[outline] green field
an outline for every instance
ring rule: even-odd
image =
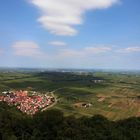
[[[55,96],[57,96],[57,103],[53,108],[62,110],[65,115],[74,115],[78,117],[85,115],[86,116],[92,116],[96,114],[101,114],[112,120],[118,120],[134,116],[140,116],[140,74],[138,73],[104,72],[95,72],[85,73],[71,72],[67,73],[61,72],[20,72],[16,71],[8,72],[4,72],[0,71],[0,92],[7,90],[20,90],[18,89],[27,90],[33,90],[38,91],[44,93],[50,91],[54,91]],[[86,102],[92,104],[92,106],[87,108],[83,107],[74,107],[75,103]],[[101,82],[95,83],[95,80],[101,80]]]

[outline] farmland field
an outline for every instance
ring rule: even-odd
[[[135,116],[140,116],[140,73],[116,72],[97,72],[99,71],[91,72],[51,72],[36,72],[12,71],[8,72],[0,71],[0,92],[8,90],[32,90],[38,91],[44,93],[53,91],[58,101],[56,105],[48,109],[58,109],[64,112],[65,115],[75,115],[76,117],[85,116],[92,116],[96,114],[100,114],[112,120],[118,120]],[[88,107],[80,106],[75,106],[75,104],[79,104],[84,102],[92,105]]]

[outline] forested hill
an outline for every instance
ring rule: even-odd
[[[98,115],[89,118],[87,117],[76,118],[73,116],[64,117],[63,113],[61,111],[57,110],[49,110],[45,112],[36,114],[35,116],[31,117],[22,114],[18,111],[16,110],[12,107],[10,107],[4,103],[0,103],[0,140],[139,140],[140,136],[140,118],[135,117],[119,121],[113,122],[115,121],[110,121],[106,118],[102,116]]]

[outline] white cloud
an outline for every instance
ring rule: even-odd
[[[87,53],[92,54],[104,53],[112,50],[111,47],[87,47],[84,49]]]
[[[130,47],[119,50],[119,52],[129,53],[134,52],[140,52],[140,47],[138,46],[134,47]]]
[[[62,41],[53,41],[48,43],[50,44],[48,45],[56,46],[60,46],[61,47],[66,46],[68,45],[64,42]]]
[[[63,58],[72,57],[70,58],[79,57],[86,57],[84,58],[89,57],[91,57],[97,55],[106,53],[111,51],[113,49],[110,47],[84,47],[86,48],[78,49],[79,50],[73,49],[63,49],[59,50],[58,54],[57,55],[62,58]]]
[[[30,41],[19,41],[15,43],[14,43],[12,47],[15,55],[29,57],[39,58],[46,60],[46,58],[52,59],[61,59],[74,58],[81,57],[86,59],[87,57],[100,56],[100,54],[105,54],[112,51],[112,46],[98,45],[94,45],[90,47],[86,47],[77,49],[64,47],[63,46],[66,45],[65,42],[56,41],[48,43],[55,46],[62,46],[58,49],[54,50],[54,52],[45,52],[40,49],[39,45],[34,42]]]
[[[42,53],[39,48],[39,46],[35,43],[31,41],[19,41],[15,43],[14,43],[12,47],[14,50],[14,54],[19,56],[23,56],[36,57],[41,55]]]
[[[77,31],[73,26],[82,24],[83,22],[83,15],[87,10],[91,10],[102,9],[108,8],[115,4],[119,2],[121,0],[27,0],[29,1],[34,5],[41,11],[41,15],[39,19],[38,20],[44,28],[48,30],[52,33],[58,35],[63,35],[72,36],[77,34]]]
[[[127,52],[140,52],[140,47],[129,47],[124,50]]]
[[[91,47],[88,47],[76,49],[74,48],[61,48],[54,53],[49,55],[48,60],[50,62],[51,62],[52,67],[70,67],[87,67],[98,66],[105,63],[105,61],[109,63],[109,59],[111,58],[112,53],[110,54],[111,53],[107,54],[112,50],[112,47],[100,47],[95,46]]]
[[[58,52],[57,56],[58,54],[58,57],[62,58],[66,59],[64,58],[71,57],[72,58],[76,56],[76,57],[79,56],[77,57],[82,56],[84,55],[83,50],[79,50],[69,49],[62,49]]]

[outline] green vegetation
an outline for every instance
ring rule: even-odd
[[[77,117],[85,116],[90,117],[94,115],[99,114],[104,116],[111,120],[118,120],[127,118],[135,116],[140,116],[140,99],[138,98],[140,95],[140,77],[139,73],[130,73],[98,72],[83,73],[73,72],[69,73],[63,72],[21,72],[17,71],[17,72],[11,71],[13,72],[0,72],[0,91],[11,90],[20,90],[18,89],[27,90],[33,90],[45,93],[48,91],[53,91],[58,100],[57,104],[49,109],[58,109],[63,112],[65,116],[73,115]],[[75,103],[85,102],[92,103],[92,106],[87,108],[81,107],[74,107]],[[101,82],[95,82],[95,80],[99,80]]]
[[[32,117],[22,113],[13,106],[8,106],[6,103],[0,102],[0,140],[139,140],[140,136],[140,75],[133,73],[113,73],[101,72],[81,73],[43,72],[25,72],[13,71],[11,72],[0,72],[0,95],[2,91],[11,90],[22,90],[37,91],[43,93],[49,92],[55,95],[57,99],[57,103],[46,111],[44,112],[39,112]],[[83,102],[92,105],[88,107],[82,106]]]
[[[49,110],[45,112],[36,114],[35,116],[31,117],[24,115],[17,111],[16,112],[14,107],[10,107],[6,104],[2,103],[0,103],[0,139],[3,140],[139,140],[140,136],[140,118],[135,117],[119,121],[110,121],[106,118],[100,115],[96,115],[90,118],[86,117],[74,118],[76,117],[72,116],[65,117],[61,111],[57,110]]]

